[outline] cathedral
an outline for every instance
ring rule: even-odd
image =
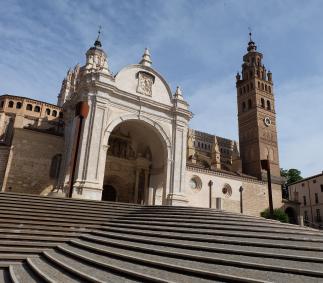
[[[101,43],[99,37],[86,53],[84,66],[77,65],[68,71],[63,81],[56,105],[30,98],[5,94],[0,97],[0,189],[4,191],[84,199],[112,201],[150,205],[163,205],[208,207],[258,216],[268,205],[267,176],[261,167],[260,160],[269,158],[271,168],[273,201],[275,207],[282,207],[281,184],[277,139],[275,106],[272,73],[263,65],[263,54],[259,52],[250,35],[246,53],[243,57],[242,70],[236,76],[237,104],[239,132],[239,142],[189,128],[192,113],[179,86],[173,91],[161,74],[152,67],[152,58],[147,48],[138,64],[127,65],[114,75],[109,68],[108,56]]]

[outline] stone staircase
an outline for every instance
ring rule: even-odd
[[[162,282],[323,282],[323,233],[315,230],[258,218],[221,211],[199,208],[156,206],[142,206],[131,204],[64,199],[9,193],[0,193],[0,282]]]

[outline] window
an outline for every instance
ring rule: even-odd
[[[243,93],[246,93],[246,90],[244,85],[243,89]]]
[[[198,147],[200,147],[200,142],[198,142]]]
[[[14,104],[14,102],[13,101],[9,101],[8,106],[9,108],[13,108]]]
[[[54,179],[58,179],[59,173],[62,157],[62,155],[61,154],[57,154],[52,158],[50,170],[49,175],[50,173],[50,178]]]
[[[321,222],[322,221],[321,218],[320,209],[316,209],[316,216],[317,220],[316,218],[317,222]]]
[[[47,108],[45,112],[47,114],[45,115],[50,115],[50,111],[51,112],[49,108]]]
[[[303,183],[300,185],[303,187],[306,185]]]
[[[26,110],[31,111],[32,111],[32,107],[33,108],[31,104],[27,104],[26,109]]]
[[[258,82],[258,87],[260,90],[260,82]]]
[[[318,204],[319,202],[318,193],[315,193],[315,203]]]
[[[269,100],[267,100],[267,110],[271,110],[271,105]]]
[[[253,87],[253,83],[250,83],[250,88],[252,91]]]
[[[320,185],[321,191],[322,193],[323,191],[323,184]]]
[[[304,220],[307,221],[308,221],[308,214],[306,210],[304,212]]]
[[[267,91],[267,85],[265,85],[265,91]]]
[[[242,94],[242,89],[240,87],[239,92],[241,96]]]
[[[247,85],[247,92],[249,92],[249,85]]]
[[[264,90],[264,84],[262,82],[261,86],[261,90]]]
[[[52,116],[55,117],[57,116],[57,111],[55,110],[52,111]]]
[[[306,196],[303,196],[303,203],[305,207],[307,203],[306,202]]]
[[[3,108],[4,104],[4,101],[1,101],[0,108]]]
[[[242,104],[242,110],[245,111],[246,109],[246,103],[244,101]]]
[[[269,85],[268,88],[269,93],[271,93],[271,87]]]
[[[22,107],[22,103],[21,102],[17,102],[16,107],[16,109],[21,109]]]
[[[265,108],[265,101],[262,97],[261,99],[261,107],[264,108]]]
[[[34,108],[34,112],[40,112],[40,107],[39,106],[35,106]]]
[[[316,183],[316,179],[314,179],[313,181],[314,185]]]
[[[251,109],[252,107],[252,102],[250,98],[248,101],[248,109]]]

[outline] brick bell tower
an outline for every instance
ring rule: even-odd
[[[237,97],[238,109],[238,121],[239,133],[240,151],[242,162],[242,169],[243,173],[262,179],[266,179],[260,165],[260,160],[269,158],[271,165],[272,181],[276,183],[280,182],[280,173],[277,138],[276,118],[273,89],[272,73],[266,69],[262,62],[263,57],[262,53],[258,52],[256,46],[251,37],[251,33],[249,33],[250,38],[247,49],[247,53],[243,57],[242,71],[241,74],[237,73],[236,78]]]

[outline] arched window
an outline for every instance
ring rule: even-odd
[[[0,108],[3,108],[4,106],[4,101],[1,101],[0,106]]]
[[[243,93],[245,93],[246,92],[245,85],[243,88]]]
[[[260,82],[258,82],[258,87],[260,90]]]
[[[252,103],[251,99],[248,99],[248,109],[251,109],[252,107]]]
[[[269,85],[268,88],[269,93],[271,93],[271,87]]]
[[[258,69],[257,71],[257,75],[258,79],[260,77],[260,73]]]
[[[265,101],[262,97],[261,99],[261,107],[264,108],[265,108]]]
[[[59,113],[59,118],[63,118],[63,112],[61,110]]]
[[[52,116],[55,117],[57,116],[57,111],[55,110],[52,111]]]
[[[261,87],[261,89],[264,90],[264,84],[262,82]]]
[[[16,109],[21,109],[22,107],[22,103],[21,102],[17,102],[16,107]]]
[[[13,101],[9,101],[8,106],[9,108],[13,108],[14,104],[14,102]]]
[[[34,108],[34,112],[40,112],[40,107],[39,106],[35,106]]]
[[[59,175],[60,167],[61,166],[62,154],[55,154],[57,155],[53,156],[51,163],[50,170],[49,175],[50,173],[50,178],[54,179],[58,179]]]
[[[246,109],[246,103],[244,102],[242,102],[242,110],[245,111]]]
[[[249,73],[250,79],[253,75],[252,71],[251,70]]]
[[[250,86],[251,91],[253,88],[253,83],[251,81]]]
[[[267,85],[265,85],[265,91],[267,91]]]
[[[31,111],[32,111],[32,107],[33,108],[31,104],[27,104],[26,106],[26,110]]]
[[[50,111],[51,112],[49,108],[47,108],[45,112],[47,114],[45,115],[50,115]]]
[[[242,89],[240,87],[239,92],[241,96],[242,94]]]
[[[271,110],[271,105],[269,100],[267,100],[267,109],[270,110]]]

